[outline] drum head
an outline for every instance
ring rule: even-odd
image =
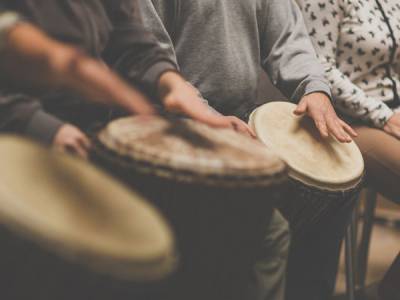
[[[291,176],[307,184],[326,189],[344,189],[353,187],[361,180],[364,170],[364,164],[362,156],[356,144],[353,142],[349,144],[342,144],[332,137],[325,139],[321,137],[313,121],[308,116],[300,117],[293,114],[296,105],[286,102],[271,102],[260,107],[252,114],[249,123],[253,128],[260,139],[268,148],[279,155],[289,166]]]
[[[175,264],[173,236],[164,220],[157,211],[140,197],[121,186],[86,162],[64,155],[45,150],[34,143],[14,137],[4,136],[0,138],[1,171],[0,176],[0,222],[13,231],[64,257],[103,271],[134,280],[153,280],[164,276],[172,270]]]
[[[286,166],[277,156],[265,150],[264,146],[257,141],[227,129],[217,129],[189,120],[175,119],[171,121],[160,117],[138,117],[121,118],[113,122],[100,132],[98,137],[102,145],[119,157],[129,158],[129,162],[135,165],[137,169],[157,175],[172,178],[176,180],[222,186],[231,185],[238,186],[266,186],[286,180]]]

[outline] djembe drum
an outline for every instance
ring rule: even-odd
[[[138,300],[159,299],[154,292],[159,284],[164,284],[161,280],[175,270],[176,260],[174,239],[168,226],[157,210],[147,203],[141,197],[125,188],[83,161],[45,150],[33,143],[13,137],[3,136],[0,140],[1,169],[0,178],[0,242],[1,246],[0,267],[0,291],[2,299],[19,300],[38,299],[42,300],[101,299]]]
[[[311,224],[324,216],[325,208],[331,204],[347,202],[353,204],[359,193],[364,172],[364,162],[360,151],[355,143],[342,144],[332,137],[324,139],[317,130],[312,120],[306,116],[301,117],[294,115],[295,105],[287,102],[271,102],[256,109],[250,116],[249,124],[255,131],[260,140],[266,145],[269,150],[279,155],[289,166],[289,175],[291,184],[290,191],[291,196],[289,205],[282,201],[281,206],[282,210],[291,223],[292,230],[298,234],[305,222]],[[311,213],[308,209],[312,209]]]
[[[227,129],[216,129],[188,120],[175,119],[169,120],[158,117],[134,117],[120,119],[111,123],[97,135],[95,159],[159,206],[171,223],[176,234],[181,265],[176,280],[165,295],[166,299],[199,299],[203,300],[222,299],[245,299],[244,294],[250,273],[269,221],[273,206],[280,197],[283,185],[286,181],[286,165],[274,155],[265,150],[261,143]]]

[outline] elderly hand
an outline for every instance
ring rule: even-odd
[[[337,140],[343,143],[348,143],[352,141],[352,137],[356,137],[357,133],[347,124],[338,117],[334,109],[328,96],[323,93],[313,93],[303,97],[294,113],[297,115],[301,115],[306,114],[313,119],[319,131],[323,137],[327,137],[330,135],[334,136]]]
[[[383,128],[385,132],[397,138],[398,139],[400,139],[400,113],[395,113],[388,121],[384,127],[385,128]]]
[[[59,129],[54,138],[53,145],[54,148],[63,152],[72,154],[80,157],[87,160],[89,150],[91,146],[91,144],[89,140],[84,133],[80,131],[77,127],[69,124],[65,124]]]
[[[174,72],[166,72],[161,77],[159,83],[159,96],[164,105],[165,109],[170,112],[177,113],[184,115],[198,121],[214,127],[231,128],[239,132],[247,134],[254,137],[255,135],[248,125],[236,117],[228,116],[230,117],[224,116],[212,110],[209,106],[204,103],[200,97],[198,90],[189,84],[178,74]]]

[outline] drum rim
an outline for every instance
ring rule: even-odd
[[[83,241],[79,238],[77,239],[68,233],[64,234],[62,240],[57,234],[58,230],[49,230],[44,228],[44,223],[34,221],[35,217],[24,212],[20,213],[13,212],[12,208],[4,206],[0,207],[0,224],[9,231],[15,234],[18,238],[29,241],[33,244],[49,252],[58,256],[59,258],[87,266],[91,269],[126,279],[140,281],[156,280],[165,277],[176,268],[177,260],[177,255],[174,246],[174,239],[170,228],[165,220],[154,207],[131,192],[118,183],[112,181],[115,185],[129,193],[136,202],[140,202],[141,207],[145,207],[149,208],[156,214],[161,224],[164,224],[163,233],[168,241],[168,250],[153,256],[141,257],[134,255],[121,255],[114,250],[107,249],[103,247],[99,249],[89,246],[88,241]],[[12,135],[3,135],[0,139],[0,143],[24,143],[24,147],[29,145],[37,149],[45,149],[37,144]],[[4,185],[0,181],[0,190],[2,195],[6,198],[12,199],[8,203],[18,202],[19,196],[14,194]],[[48,151],[48,154],[54,157],[61,155]],[[73,160],[73,158],[62,155],[62,159]],[[89,164],[88,167],[98,172],[98,169]],[[101,176],[111,179],[108,175],[101,172]]]
[[[129,148],[130,154],[120,154],[116,149],[118,148],[112,140],[113,138],[108,137],[108,127],[116,122],[126,120],[130,118],[122,118],[113,121],[105,127],[94,134],[93,138],[94,142],[93,152],[101,155],[101,157],[108,156],[108,160],[112,160],[121,164],[121,160],[127,165],[131,164],[131,168],[146,174],[152,174],[164,178],[177,180],[181,182],[198,183],[211,186],[232,187],[238,186],[243,187],[263,187],[274,185],[286,181],[287,173],[287,167],[285,163],[274,154],[270,154],[277,162],[268,168],[261,168],[254,170],[231,169],[232,173],[227,175],[212,168],[206,169],[197,169],[184,166],[178,166],[169,160],[166,160],[162,157],[158,158],[131,147]],[[194,122],[189,119],[184,122]]]
[[[100,140],[96,139],[93,141],[92,156],[108,163],[112,162],[125,171],[145,175],[152,175],[167,180],[171,180],[186,184],[199,184],[212,187],[229,188],[264,188],[285,183],[288,179],[288,170],[286,166],[283,170],[272,175],[258,176],[256,180],[253,176],[227,176],[216,174],[205,174],[192,172],[192,170],[187,170],[180,168],[176,169],[170,166],[163,164],[159,164],[143,159],[135,159],[130,156],[123,156],[104,146]]]
[[[354,152],[358,154],[361,163],[359,173],[352,176],[345,177],[341,179],[336,180],[332,180],[327,178],[320,178],[311,174],[307,173],[307,174],[283,158],[280,158],[285,161],[288,166],[289,172],[289,177],[308,185],[321,189],[335,190],[335,189],[339,190],[349,188],[362,181],[364,176],[365,170],[364,160],[361,152],[358,146],[357,146],[354,141],[349,145],[352,145]],[[255,132],[259,137],[259,132],[260,128],[257,128],[256,123],[257,115],[267,107],[278,104],[279,105],[285,104],[286,105],[293,105],[293,108],[296,108],[295,104],[283,101],[273,101],[262,105],[255,109],[250,115],[248,123]],[[262,141],[268,148],[268,144],[273,144],[266,139]]]

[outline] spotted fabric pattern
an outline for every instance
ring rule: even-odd
[[[393,114],[400,109],[400,76],[399,72],[400,62],[400,0],[300,0],[300,4],[307,26],[320,60],[324,65],[326,74],[332,86],[335,105],[340,111],[353,118],[365,121],[379,128],[383,127]]]

